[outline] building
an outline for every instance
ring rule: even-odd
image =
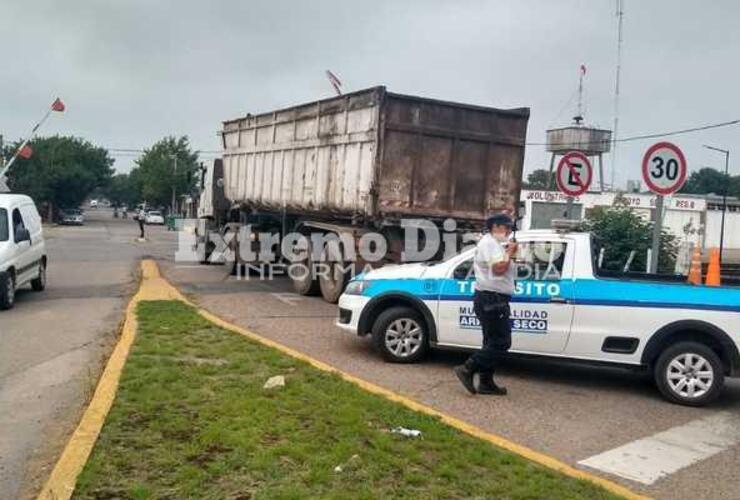
[[[567,205],[567,196],[557,191],[522,190],[520,207],[521,229],[541,229],[550,228],[553,219],[565,219],[582,220],[590,209],[600,206],[613,206],[618,195],[630,207],[647,220],[654,220],[656,195],[649,193],[634,193],[594,192],[575,197],[569,215]],[[721,196],[711,195],[674,195],[665,198],[664,228],[668,230],[681,241],[706,248],[719,247],[723,204]],[[725,218],[724,243],[726,260],[740,261],[740,199],[728,197]]]

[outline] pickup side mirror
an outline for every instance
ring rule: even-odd
[[[30,234],[27,228],[23,227],[20,227],[16,229],[15,234],[16,243],[19,243],[25,241],[29,241],[30,243],[31,239]]]

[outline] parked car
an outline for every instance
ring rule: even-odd
[[[89,206],[92,208],[97,208],[98,206],[98,200],[96,199],[92,199],[94,200],[90,200]]]
[[[661,394],[671,402],[692,406],[705,406],[721,394],[725,376],[740,376],[740,288],[689,285],[683,278],[642,273],[617,273],[600,269],[594,258],[591,237],[585,233],[560,233],[552,231],[522,231],[517,234],[520,249],[517,261],[520,273],[511,302],[512,356],[536,356],[643,370],[652,375]],[[338,326],[361,336],[369,335],[382,356],[388,361],[406,363],[418,361],[431,349],[478,349],[481,344],[480,326],[473,309],[474,278],[472,272],[473,248],[438,264],[411,264],[383,267],[358,276],[349,283],[339,302]],[[546,276],[529,271],[545,270]]]
[[[9,194],[0,194],[0,309],[11,309],[15,302],[15,293],[17,289],[30,283],[33,290],[38,291],[44,290],[46,283],[47,258],[42,228],[41,219],[31,198],[25,195]]]
[[[62,209],[60,212],[59,223],[63,225],[84,225],[84,215],[81,209]]]
[[[164,225],[165,221],[163,216],[160,211],[150,211],[146,213],[145,220],[145,224],[160,225]]]

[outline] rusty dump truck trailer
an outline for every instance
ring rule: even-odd
[[[401,219],[426,219],[438,224],[448,218],[455,218],[459,228],[479,227],[486,214],[495,211],[516,209],[520,193],[526,132],[529,108],[504,110],[390,93],[382,86],[270,112],[223,122],[223,191],[230,208],[227,215],[212,214],[220,230],[238,230],[239,225],[250,224],[256,231],[320,231],[341,234],[378,230],[387,236],[391,262],[398,259],[402,244],[397,236]],[[330,284],[320,279],[296,284],[296,290],[306,293],[320,289],[327,300],[336,300],[345,282]]]

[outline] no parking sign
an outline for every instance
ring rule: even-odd
[[[556,182],[560,191],[571,197],[579,196],[587,192],[591,184],[593,176],[593,170],[589,159],[582,153],[576,151],[572,151],[564,155],[558,163],[556,174]]]

